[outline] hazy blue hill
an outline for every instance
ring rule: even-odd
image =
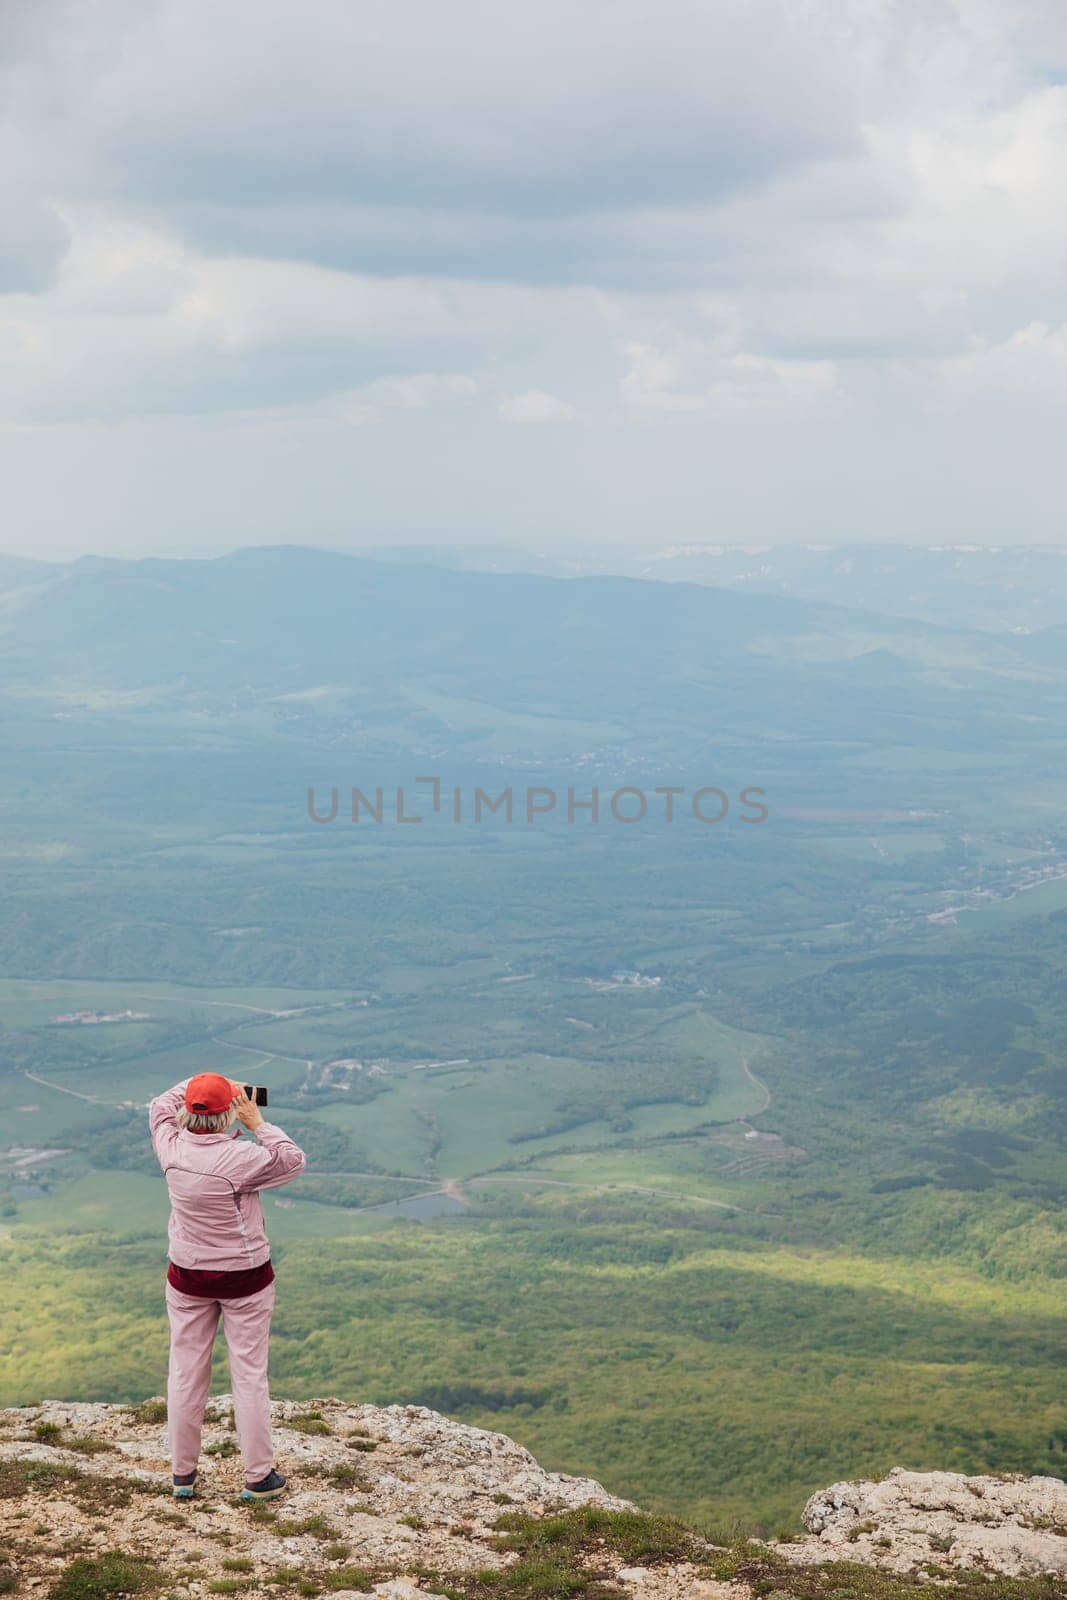
[[[27,558],[0,554],[0,593],[19,588],[28,583],[44,581],[55,575],[58,570],[56,566]]]
[[[1020,652],[1026,659],[1041,667],[1061,671],[1067,669],[1067,624],[1043,629],[1019,641]]]
[[[644,584],[625,577],[601,576],[569,580],[524,573],[465,572],[418,563],[382,562],[310,548],[263,546],[212,560],[121,560],[86,558],[59,568],[27,562],[25,575],[49,579],[48,586],[5,633],[5,650],[67,642],[70,653],[110,640],[116,648],[136,649],[146,639],[160,643],[158,628],[186,643],[195,637],[265,650],[279,641],[249,631],[273,627],[294,638],[311,622],[303,641],[323,656],[340,643],[353,652],[391,640],[394,652],[432,652],[459,628],[475,629],[492,644],[504,635],[527,651],[546,626],[561,634],[589,628],[594,644],[626,645],[640,653],[653,645],[678,651],[696,646],[713,658],[749,647],[764,635],[799,636],[817,632],[844,637],[861,629],[891,636],[905,654],[917,641],[965,636],[891,616],[867,617],[838,606],[760,594],[738,593],[696,585]],[[987,651],[989,664],[1007,658],[999,644],[972,638],[966,641],[974,666],[983,665],[978,651]],[[397,636],[404,624],[421,629],[416,638]]]
[[[931,547],[902,544],[722,544],[707,542],[630,552],[594,547],[555,557],[501,547],[409,547],[381,553],[384,560],[407,561],[424,559],[441,566],[566,574],[616,573],[665,582],[699,583],[748,593],[780,595],[993,633],[1029,632],[1067,621],[1067,552],[1057,548],[1018,546],[990,547],[956,544]]]
[[[402,565],[427,565],[453,569],[496,572],[533,573],[552,576],[569,576],[600,569],[577,557],[570,559],[561,556],[534,552],[519,547],[490,545],[421,545],[375,546],[358,547],[351,553],[366,559]]]
[[[849,703],[880,720],[912,713],[915,696],[942,698],[957,712],[962,691],[980,684],[992,710],[1018,677],[1041,675],[1013,642],[779,596],[611,577],[569,579],[376,562],[326,551],[281,547],[247,550],[210,561],[79,560],[25,593],[0,630],[0,656],[6,684],[116,691],[151,690],[158,701],[193,695],[211,704],[235,695],[259,702],[309,694],[368,710],[368,697],[384,695],[463,724],[471,703],[485,702],[516,713],[586,723],[624,719],[630,732],[652,722],[665,732],[700,732],[713,715],[717,731],[773,731],[779,738],[838,730]]]
[[[635,551],[593,546],[564,553],[535,551],[503,545],[431,545],[375,546],[319,554],[399,569],[432,568],[444,573],[555,577],[626,577],[662,583],[705,586],[746,595],[785,598],[882,617],[893,616],[944,627],[1021,637],[1067,623],[1067,551],[1043,547],[911,546],[905,544],[781,545],[721,545],[708,543]],[[61,576],[70,569],[132,565],[93,558],[67,566],[0,555],[0,592]],[[267,554],[245,551],[242,556]]]
[[[982,547],[958,543],[936,547],[866,544],[835,546],[679,546],[656,553],[643,566],[646,577],[667,581],[700,582],[764,593],[777,593],[996,632],[1037,629],[1067,619],[1067,551],[1034,547]]]

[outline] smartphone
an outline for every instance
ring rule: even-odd
[[[268,1103],[268,1089],[264,1086],[257,1086],[246,1084],[244,1088],[247,1095],[258,1107],[265,1107]]]

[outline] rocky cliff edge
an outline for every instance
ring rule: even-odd
[[[197,1499],[184,1503],[171,1500],[163,1404],[155,1400],[138,1407],[53,1402],[0,1412],[0,1592],[52,1600],[103,1600],[132,1594],[160,1600],[207,1600],[218,1595],[285,1600],[374,1595],[381,1600],[419,1600],[430,1594],[461,1600],[894,1600],[1046,1600],[1067,1595],[1067,1485],[1053,1478],[996,1478],[896,1470],[879,1482],[838,1483],[812,1497],[803,1513],[807,1535],[783,1543],[716,1545],[672,1518],[646,1515],[593,1480],[545,1472],[529,1452],[504,1435],[468,1427],[422,1407],[349,1405],[333,1400],[274,1403],[277,1461],[292,1485],[285,1500],[253,1508],[236,1501],[243,1481],[228,1395],[210,1403]]]

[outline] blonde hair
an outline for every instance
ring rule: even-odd
[[[225,1132],[233,1126],[237,1119],[236,1106],[232,1105],[223,1111],[210,1113],[193,1113],[183,1106],[177,1110],[176,1121],[179,1128],[194,1133],[214,1133]]]

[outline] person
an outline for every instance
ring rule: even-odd
[[[167,1395],[174,1496],[183,1499],[194,1497],[203,1421],[209,1389],[213,1343],[221,1316],[228,1350],[235,1424],[245,1470],[244,1500],[270,1500],[284,1493],[287,1480],[274,1469],[268,1378],[268,1344],[276,1287],[259,1191],[289,1183],[306,1167],[305,1153],[277,1126],[267,1121],[244,1087],[217,1073],[200,1073],[156,1097],[149,1105],[149,1135],[167,1183],[170,1198],[169,1259],[165,1293],[171,1335]],[[240,1136],[242,1126],[255,1136],[255,1142]]]

